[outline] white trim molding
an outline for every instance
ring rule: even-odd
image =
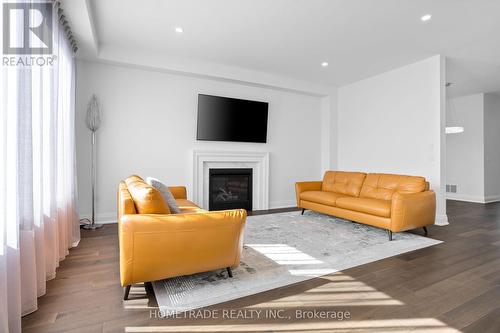
[[[464,194],[452,193],[447,193],[446,195],[446,199],[449,200],[453,200],[469,202],[476,203],[485,203],[485,200],[484,196],[480,196]]]
[[[253,192],[252,202],[253,210],[264,210],[269,208],[269,152],[263,152],[239,151],[241,152],[213,150],[193,150],[193,200],[198,206],[208,210],[208,181],[210,168],[253,168],[253,185],[252,194]]]
[[[500,200],[500,195],[494,195],[492,196],[486,196],[485,199],[485,203],[499,202]]]
[[[269,207],[270,209],[287,208],[292,208],[296,207],[296,200],[282,200],[278,201],[270,201]]]
[[[448,214],[437,214],[436,217],[435,221],[435,225],[440,226],[444,226],[449,225],[449,221],[447,215]]]
[[[469,202],[476,203],[484,203],[482,204],[496,202],[500,201],[500,195],[488,196],[479,196],[463,194],[451,193],[447,193],[447,199],[452,200]]]

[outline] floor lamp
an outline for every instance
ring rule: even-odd
[[[90,223],[83,226],[84,229],[90,230],[94,230],[102,227],[102,224],[95,223],[95,201],[96,179],[96,132],[100,126],[101,122],[101,114],[98,102],[96,96],[93,94],[87,108],[86,121],[86,126],[90,129],[91,133],[91,185],[92,205],[92,209]]]

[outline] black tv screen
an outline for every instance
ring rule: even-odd
[[[198,99],[197,140],[218,141],[227,141],[248,142],[265,143],[267,139],[268,103],[264,102],[246,100],[199,94]]]

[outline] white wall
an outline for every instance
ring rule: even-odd
[[[79,61],[77,71],[77,151],[79,198],[79,210],[83,217],[90,212],[90,134],[84,123],[86,107],[92,93],[96,93],[101,103],[103,114],[103,122],[98,134],[98,171],[97,214],[98,220],[113,220],[116,212],[116,191],[118,182],[133,173],[160,178],[170,184],[185,184],[191,194],[192,178],[192,149],[205,149],[265,151],[270,152],[270,207],[295,206],[294,183],[299,180],[320,179],[322,175],[321,134],[322,101],[320,97],[215,80],[198,78],[119,66]],[[196,142],[196,125],[197,97],[199,93],[218,95],[269,102],[268,144]]]
[[[500,95],[488,93],[484,95],[484,126],[485,132],[484,136],[485,148],[485,202],[500,201]]]
[[[449,100],[447,111],[450,126],[459,125],[464,127],[464,133],[447,135],[447,184],[457,185],[457,193],[447,193],[447,198],[457,200],[482,203],[500,201],[500,96],[492,93],[479,94],[458,97]]]
[[[322,157],[322,175],[325,171],[337,169],[337,117],[337,89],[333,87],[327,96],[322,97],[321,122],[321,137],[322,149],[321,153]]]
[[[445,117],[444,106],[444,60],[440,55],[338,88],[338,170],[396,173],[425,176],[436,192],[438,209],[436,224],[447,224],[444,188],[445,182],[444,175],[445,151],[444,126]]]
[[[447,107],[447,120],[449,126],[464,126],[464,133],[450,134],[446,135],[447,145],[447,184],[453,185],[457,185],[457,193],[447,193],[447,198],[457,200],[462,200],[476,202],[484,202],[484,115],[483,111],[484,105],[484,97],[482,93],[454,98],[448,100]]]

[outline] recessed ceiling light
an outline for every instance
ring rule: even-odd
[[[322,62],[321,65],[323,67],[327,67],[329,65],[328,62]]]
[[[175,32],[178,33],[183,33],[183,28],[181,27],[175,27]]]
[[[430,14],[425,14],[427,15],[423,15],[421,18],[421,21],[425,22],[430,20],[432,17],[432,15]]]

